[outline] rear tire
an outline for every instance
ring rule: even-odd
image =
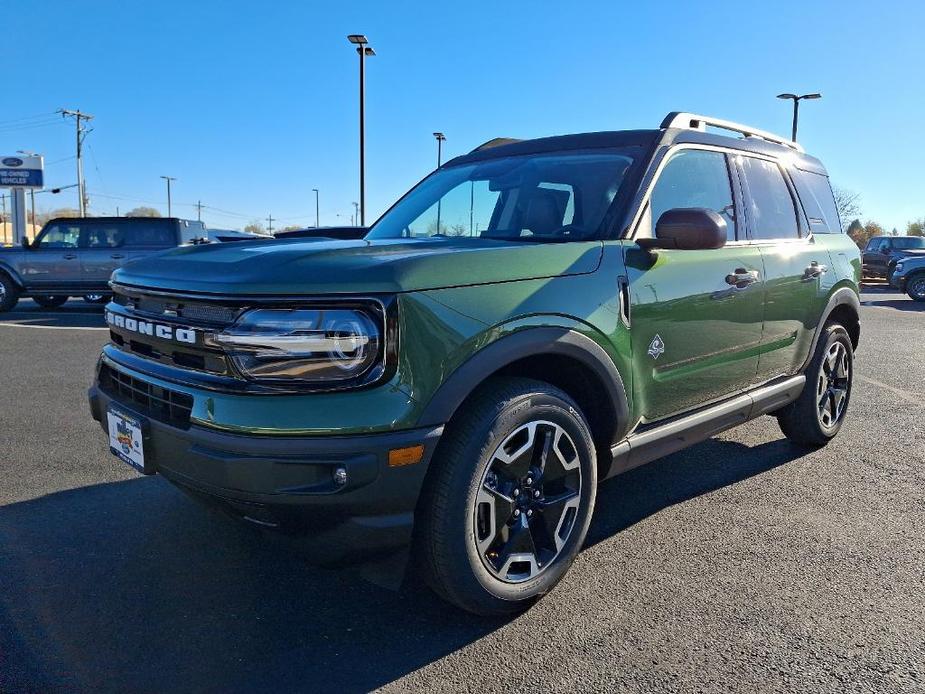
[[[577,404],[561,390],[541,381],[516,378],[495,380],[485,385],[451,421],[435,456],[419,508],[420,528],[418,543],[426,579],[438,595],[461,608],[479,615],[509,615],[523,610],[554,587],[564,575],[583,545],[594,507],[597,478],[596,455],[589,427]]]
[[[853,347],[847,331],[840,323],[828,323],[824,328],[811,361],[805,373],[806,382],[800,398],[776,413],[782,433],[795,444],[810,448],[820,448],[836,436],[842,426],[849,402],[853,380]]]
[[[31,298],[42,308],[56,308],[61,306],[66,303],[69,297],[65,295],[57,295],[53,296],[35,296]]]
[[[9,276],[0,271],[0,313],[12,310],[18,302],[20,291]]]
[[[920,272],[908,278],[906,285],[907,295],[913,300],[919,302],[925,302],[925,272]]]

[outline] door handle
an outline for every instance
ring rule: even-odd
[[[77,257],[76,254],[65,254],[63,257],[68,260],[74,259]]]
[[[816,261],[812,261],[810,265],[805,269],[802,278],[803,281],[810,281],[819,277],[827,271],[827,267],[825,265],[821,265]]]
[[[125,257],[125,255],[123,254],[112,254],[111,257],[113,259],[121,259]]]
[[[747,270],[743,268],[736,268],[733,273],[726,275],[725,280],[726,283],[738,289],[744,289],[753,284],[759,281],[759,273],[755,270]]]

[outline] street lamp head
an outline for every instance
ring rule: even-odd
[[[800,97],[802,99],[818,99],[822,97],[823,96],[819,93],[813,93],[809,94],[805,94]]]
[[[375,56],[376,54],[375,50],[369,46],[358,46],[356,50],[358,54],[362,54],[366,56],[366,57]]]
[[[347,36],[348,41],[352,43],[360,45],[364,45],[368,43],[367,36],[360,34],[352,34]]]
[[[444,133],[440,132],[434,132],[433,135],[438,141],[445,141],[446,139]]]
[[[789,93],[788,93],[777,94],[777,98],[782,99],[798,99],[797,95]]]

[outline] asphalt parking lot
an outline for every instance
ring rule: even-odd
[[[76,301],[54,311],[41,311],[29,300],[0,318],[0,691],[349,691],[375,688],[462,691],[604,690],[634,692],[789,692],[925,692],[925,306],[877,286],[865,291],[857,377],[847,422],[840,436],[824,450],[805,455],[785,442],[773,419],[764,418],[603,484],[588,545],[558,590],[514,620],[483,620],[448,607],[418,587],[392,593],[345,573],[319,570],[254,533],[194,504],[159,477],[142,478],[109,454],[103,433],[87,412],[85,393],[98,350],[106,339],[99,309]]]

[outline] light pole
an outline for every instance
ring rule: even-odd
[[[793,100],[792,140],[795,143],[797,139],[799,103],[802,100],[820,99],[822,95],[819,93],[813,93],[801,95],[797,95],[789,93],[784,93],[777,95],[777,98],[786,100],[788,99]]]
[[[360,225],[365,227],[365,57],[377,55],[373,48],[368,45],[367,36],[359,34],[352,34],[347,37],[349,42],[357,46],[356,50],[359,56],[359,133],[360,168],[360,199],[359,203],[360,219]]]
[[[315,227],[318,228],[320,227],[319,198],[319,189],[313,188],[313,192],[315,193],[316,203],[316,223]]]
[[[437,168],[441,167],[442,159],[442,144],[446,139],[444,133],[440,132],[434,132],[433,135],[437,142]]]
[[[168,213],[168,217],[172,217],[171,190],[171,182],[177,180],[175,177],[171,177],[163,175],[159,177],[166,181],[167,191]]]
[[[356,202],[351,203],[354,205],[355,209],[355,213],[353,219],[357,220],[359,219],[360,207],[358,203]],[[357,225],[359,226],[363,226],[365,225],[359,224]]]

